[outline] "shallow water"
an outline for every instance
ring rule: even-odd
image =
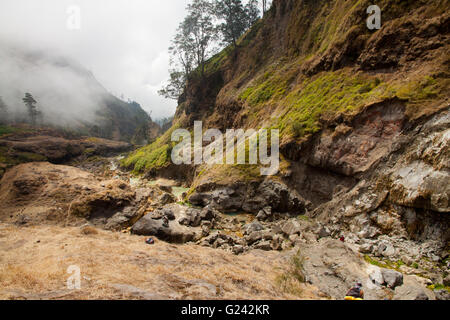
[[[172,193],[178,200],[182,200],[182,197],[181,199],[182,194],[189,191],[189,188],[179,187],[172,187]]]

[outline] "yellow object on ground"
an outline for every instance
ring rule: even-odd
[[[347,296],[346,295],[345,300],[350,301],[354,301],[361,300],[361,301],[364,299],[360,298],[357,298],[349,296]]]

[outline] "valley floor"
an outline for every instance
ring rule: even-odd
[[[317,291],[311,286],[304,285],[300,293],[295,296],[283,292],[277,284],[276,278],[282,273],[281,264],[285,264],[286,255],[276,252],[261,252],[257,250],[241,256],[237,256],[224,251],[192,245],[173,245],[158,241],[153,245],[148,245],[143,237],[85,227],[64,228],[52,226],[21,227],[10,224],[0,224],[0,299],[45,299],[146,299],[150,300],[169,299],[318,299]],[[68,290],[66,283],[71,274],[67,272],[71,265],[79,266],[81,273],[81,290]]]

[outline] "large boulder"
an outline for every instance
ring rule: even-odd
[[[391,289],[395,289],[397,286],[401,286],[403,283],[403,274],[394,270],[388,269],[381,269],[381,273],[383,277],[384,281],[387,287]]]
[[[237,182],[231,185],[223,186],[213,183],[207,183],[199,185],[194,193],[190,196],[189,201],[194,204],[204,206],[209,205],[213,208],[223,212],[237,211],[241,210],[247,212],[256,214],[264,212],[265,218],[273,212],[301,214],[305,212],[304,200],[293,190],[289,189],[286,185],[281,182],[270,179],[268,179],[260,183],[249,183]]]
[[[132,226],[131,232],[136,235],[153,236],[157,237],[159,239],[172,243],[184,243],[196,240],[198,236],[195,230],[181,225],[175,221],[170,221],[168,227],[164,226],[164,223],[162,219],[156,220],[151,217],[151,215],[147,215],[140,219],[137,223]]]
[[[403,285],[403,274],[394,270],[382,268],[372,266],[368,269],[370,270],[369,277],[373,284],[380,286],[385,286],[391,289],[394,289],[399,286]]]

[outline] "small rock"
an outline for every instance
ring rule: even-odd
[[[439,262],[440,261],[440,257],[436,255],[432,255],[431,258],[433,262]]]
[[[288,236],[290,236],[294,234],[296,234],[300,235],[301,231],[301,227],[299,222],[295,220],[290,220],[284,224],[282,228],[282,232]]]
[[[367,254],[372,253],[373,249],[373,244],[369,243],[363,243],[359,248],[359,252],[365,254]]]
[[[240,245],[237,245],[232,248],[232,252],[237,255],[242,254],[244,251],[244,247]]]
[[[404,255],[404,257],[403,255],[401,259],[406,265],[411,266],[414,262],[414,260],[408,256]]]
[[[252,232],[264,230],[264,227],[258,222],[252,222],[252,223],[245,225],[243,229],[244,229],[246,235],[247,234],[251,234]]]
[[[331,234],[330,230],[327,227],[321,226],[316,230],[316,234],[317,234],[319,238],[325,238],[330,236]]]
[[[421,291],[423,292],[421,292],[416,296],[415,300],[425,301],[430,299],[429,298],[425,293],[426,292]]]
[[[284,240],[282,236],[280,235],[276,235],[273,237],[272,244],[272,249],[276,251],[281,251],[282,249],[283,240]]]
[[[267,217],[264,211],[263,210],[259,211],[259,212],[256,217],[258,221],[264,221],[268,218]]]
[[[260,231],[257,231],[253,232],[245,238],[248,244],[251,245],[256,242],[262,239],[263,239],[263,233]]]
[[[272,249],[271,242],[269,241],[263,241],[259,243],[254,246],[255,249],[258,249],[266,251],[271,251]]]
[[[446,290],[435,290],[434,292],[437,300],[444,301],[450,300],[450,293]]]
[[[450,286],[450,275],[447,275],[443,280],[443,284],[446,286]]]
[[[395,255],[396,253],[396,251],[393,245],[389,243],[386,246],[385,250],[382,253],[383,256],[387,257],[391,257]]]

